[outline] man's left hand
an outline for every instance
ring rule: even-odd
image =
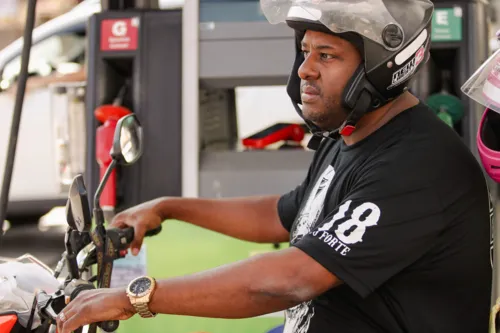
[[[110,289],[101,289],[85,291],[80,294],[73,300],[62,310],[57,319],[57,327],[58,333],[70,333],[82,326],[98,322],[113,320],[125,320],[133,316],[135,313],[134,309],[129,300],[124,289],[120,288],[114,288]]]

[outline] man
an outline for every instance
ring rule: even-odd
[[[457,134],[407,90],[408,81],[429,58],[430,28],[433,6],[428,0],[365,0],[355,4],[347,0],[303,1],[261,0],[263,12],[272,23],[286,21],[296,32],[297,56],[288,85],[288,92],[298,111],[316,134],[316,153],[304,182],[286,195],[216,200],[177,198],[160,198],[129,209],[117,215],[112,224],[119,227],[134,226],[136,235],[131,247],[135,253],[140,248],[146,231],[155,228],[166,219],[178,219],[243,240],[258,242],[291,242],[290,248],[254,257],[201,273],[154,282],[149,276],[130,283],[128,295],[123,288],[85,292],[69,304],[58,319],[59,333],[67,333],[84,324],[113,319],[124,320],[136,313],[146,317],[156,313],[211,317],[246,318],[286,309],[285,333],[315,333],[486,332],[488,328],[491,282],[489,198],[484,176],[479,165]]]

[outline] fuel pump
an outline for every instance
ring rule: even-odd
[[[130,207],[161,196],[179,196],[181,192],[181,139],[182,39],[182,8],[159,10],[158,0],[101,0],[101,11],[91,16],[88,23],[87,76],[85,108],[87,135],[86,147],[85,180],[89,194],[93,195],[106,167],[110,162],[109,151],[116,122],[125,115],[132,113],[137,114],[144,129],[144,138],[145,148],[141,160],[127,168],[117,167],[101,196],[100,204],[105,210],[105,215],[107,222],[114,215]]]
[[[127,83],[122,88],[112,104],[106,104],[99,107],[95,110],[94,114],[97,120],[102,124],[96,130],[96,159],[100,169],[100,179],[102,180],[112,160],[110,153],[113,143],[114,132],[118,121],[122,117],[132,113],[132,111],[122,105],[123,99],[127,87]],[[103,210],[108,214],[112,214],[116,206],[117,199],[116,192],[116,169],[114,169],[111,174],[103,190],[100,200],[100,204]]]
[[[102,208],[105,221],[109,223],[114,215],[133,206],[161,196],[181,196],[181,185],[182,71],[182,8],[159,10],[158,0],[101,0],[101,11],[90,16],[87,30],[88,46],[87,51],[85,111],[86,130],[85,183],[89,196],[94,196],[103,173],[111,161],[110,154],[112,136],[118,120],[127,114],[134,113],[140,119],[144,144],[141,158],[135,163],[126,167],[118,165],[112,174],[98,202]],[[114,264],[110,287],[124,287],[136,276],[147,273],[149,253],[160,252],[154,245],[144,243],[138,256],[127,255]],[[152,323],[150,327],[135,329],[131,323],[120,324],[119,332],[153,331],[161,328]],[[92,209],[98,203],[88,202]]]

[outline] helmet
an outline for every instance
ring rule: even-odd
[[[461,88],[462,92],[472,99],[486,107],[481,119],[478,129],[476,137],[477,148],[481,162],[487,174],[496,182],[500,183],[500,49],[490,56],[472,76],[465,82]]]
[[[500,113],[500,49],[499,49],[489,57],[463,85],[461,89],[467,96],[486,107]]]
[[[407,90],[409,81],[429,58],[431,21],[434,6],[430,0],[260,0],[263,13],[271,24],[285,22],[295,30],[296,52],[295,60],[287,86],[287,91],[297,111],[302,116],[301,110],[297,105],[301,104],[299,68],[304,60],[300,44],[306,30],[313,30],[332,34],[347,40],[357,47],[362,56],[363,61],[348,82],[342,96],[342,104],[349,112],[346,120],[340,128],[329,133],[330,136],[349,135],[354,131],[356,124],[363,115],[386,104]],[[315,133],[320,131],[313,124],[307,123]]]
[[[487,108],[483,114],[476,137],[479,155],[483,166],[487,174],[496,182],[500,183],[500,114],[488,108]]]

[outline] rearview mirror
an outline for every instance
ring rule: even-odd
[[[92,220],[90,214],[90,208],[86,188],[84,184],[83,176],[79,173],[73,180],[69,190],[68,200],[66,206],[66,211],[67,223],[71,228],[80,232],[86,232],[90,231]]]
[[[131,164],[138,160],[142,154],[142,128],[135,114],[131,114],[120,118],[116,126],[111,154],[112,158],[115,159],[123,164]]]

